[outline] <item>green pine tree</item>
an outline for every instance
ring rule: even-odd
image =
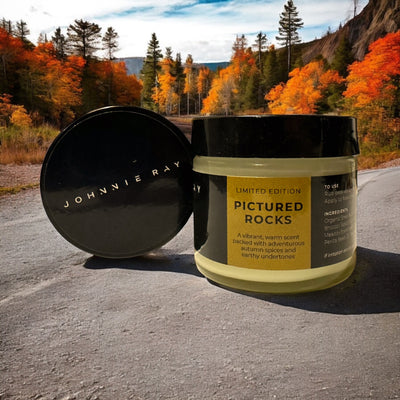
[[[331,64],[331,68],[338,71],[341,76],[346,77],[348,74],[347,67],[354,62],[354,57],[352,53],[352,47],[347,37],[348,36],[343,35],[336,49],[333,60]]]
[[[261,82],[261,74],[259,69],[255,66],[253,66],[250,71],[249,77],[247,81],[246,88],[244,94],[244,109],[258,109],[263,103],[262,95],[261,91],[262,87]]]
[[[285,79],[282,75],[280,65],[275,47],[271,46],[267,54],[264,65],[264,76],[265,92],[267,93],[275,86],[279,83]]]
[[[256,40],[253,46],[255,50],[256,54],[257,66],[261,74],[263,73],[263,58],[264,50],[266,50],[267,46],[267,36],[261,32],[260,31],[257,35]]]
[[[54,33],[54,36],[50,37],[53,44],[56,53],[56,57],[61,60],[65,58],[66,54],[66,39],[64,35],[62,34],[61,29],[59,26]]]
[[[279,29],[279,36],[275,36],[277,40],[286,47],[287,51],[287,71],[289,75],[292,65],[292,58],[293,46],[301,42],[298,32],[299,29],[303,27],[302,19],[298,15],[298,11],[292,0],[288,0],[287,4],[284,7],[284,11],[280,14]]]
[[[92,58],[95,52],[101,48],[99,44],[101,37],[101,28],[97,24],[88,22],[89,21],[79,20],[75,20],[73,24],[69,25],[67,32],[68,41],[70,48],[71,52],[75,55],[81,56],[86,60]]]
[[[118,47],[118,39],[119,35],[118,34],[112,27],[108,27],[108,28],[104,35],[102,39],[103,44],[107,54],[107,58],[110,60],[114,59],[114,52],[117,51]]]
[[[178,108],[178,113],[179,117],[181,115],[182,101],[183,96],[182,96],[184,88],[185,83],[185,79],[184,68],[182,62],[181,54],[177,52],[173,66],[171,72],[174,77],[176,77],[175,86],[175,91],[179,97]]]
[[[160,62],[163,56],[159,44],[159,42],[155,33],[153,33],[150,41],[148,45],[146,57],[144,61],[143,67],[141,73],[141,78],[143,83],[142,98],[142,106],[151,109],[156,109],[156,106],[152,98],[153,90],[158,84],[158,75],[161,70]]]

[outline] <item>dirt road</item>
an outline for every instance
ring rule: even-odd
[[[400,202],[400,167],[360,174],[358,242],[358,262],[356,272],[344,283],[327,291],[293,296],[250,295],[219,288],[200,276],[194,265],[191,220],[175,239],[157,252],[135,259],[114,261],[96,258],[76,249],[59,236],[48,221],[42,208],[38,189],[0,197],[0,399],[90,400],[141,399],[261,399],[394,399],[400,397],[400,244],[399,236]]]

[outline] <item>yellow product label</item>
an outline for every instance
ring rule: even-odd
[[[267,178],[227,177],[227,248],[228,264],[247,268],[273,270],[287,270],[311,268],[311,177],[281,178]]]

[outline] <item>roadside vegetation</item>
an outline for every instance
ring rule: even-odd
[[[118,46],[118,34],[110,26],[102,37],[100,27],[87,21],[77,20],[69,26],[65,36],[58,27],[49,41],[46,37],[40,38],[36,46],[27,40],[28,29],[26,22],[20,21],[15,25],[3,19],[0,25],[0,163],[41,163],[48,147],[60,130],[76,118],[93,109],[110,105],[132,105],[145,107],[187,125],[195,115],[288,114],[319,114],[348,115],[357,117],[361,151],[359,162],[360,168],[375,168],[383,163],[400,157],[400,32],[390,33],[371,44],[363,60],[354,60],[348,38],[343,36],[331,63],[320,55],[306,65],[302,63],[300,38],[297,31],[304,26],[293,0],[289,0],[280,16],[278,41],[283,45],[279,50],[269,44],[266,35],[260,31],[254,44],[249,44],[245,35],[238,36],[233,44],[231,61],[227,67],[213,71],[195,62],[190,54],[182,61],[180,52],[174,56],[171,48],[167,48],[163,55],[155,32],[150,38],[141,76],[128,75],[124,62],[117,62],[113,56]],[[101,50],[105,51],[103,58],[95,55]]]

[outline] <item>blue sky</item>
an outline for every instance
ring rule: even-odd
[[[287,0],[278,1],[272,0],[112,0],[106,2],[102,0],[71,0],[60,2],[53,0],[14,0],[7,3],[1,12],[0,16],[13,21],[24,20],[30,30],[30,40],[35,43],[40,33],[46,33],[50,39],[56,28],[60,26],[65,35],[68,25],[73,23],[75,19],[82,19],[96,23],[105,30],[111,25],[119,35],[119,50],[116,57],[144,56],[152,33],[156,33],[162,51],[171,46],[174,56],[179,51],[184,61],[189,53],[196,62],[228,61],[231,56],[233,43],[237,35],[245,34],[250,45],[254,43],[256,34],[261,31],[266,34],[270,45],[275,43],[279,25],[279,16]],[[293,0],[304,23],[304,28],[299,31],[301,37],[304,42],[323,36],[329,27],[333,30],[353,16],[353,0]],[[367,4],[368,0],[359,0],[358,13]]]

